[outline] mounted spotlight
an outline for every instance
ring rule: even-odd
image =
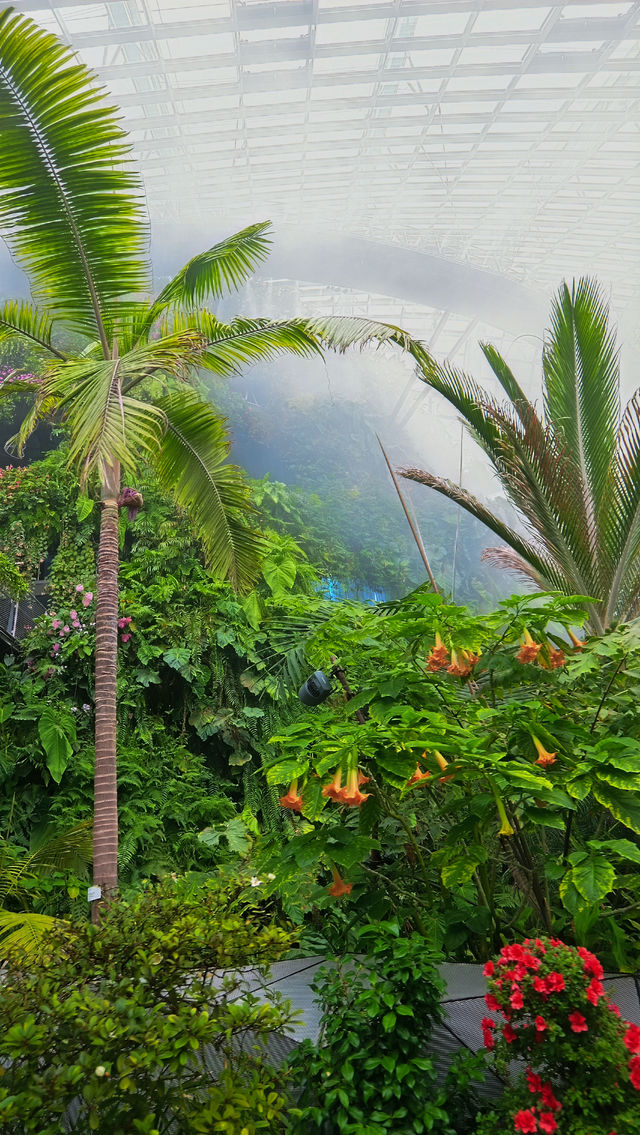
[[[333,691],[333,687],[322,670],[315,671],[299,689],[298,694],[299,699],[304,705],[311,706],[317,706],[327,699]]]

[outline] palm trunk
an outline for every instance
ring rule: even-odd
[[[92,904],[92,921],[98,922],[101,905],[109,902],[116,892],[118,883],[117,857],[118,851],[117,769],[116,756],[116,711],[118,588],[119,557],[118,534],[118,498],[120,486],[120,469],[117,463],[108,469],[102,484],[102,506],[98,558],[95,677],[95,753],[93,865],[94,883],[102,889],[102,899]]]

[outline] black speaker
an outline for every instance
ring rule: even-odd
[[[329,697],[333,689],[330,682],[322,671],[318,670],[312,674],[300,688],[298,694],[299,699],[304,705],[311,706],[316,706],[320,704]]]

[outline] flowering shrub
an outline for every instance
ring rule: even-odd
[[[640,1028],[621,1019],[617,1006],[612,1003],[602,984],[603,969],[596,956],[583,947],[575,949],[554,938],[538,938],[504,946],[496,960],[487,962],[484,971],[490,987],[485,999],[490,1015],[482,1021],[484,1048],[490,1052],[498,1073],[509,1084],[498,1111],[480,1121],[477,1135],[488,1135],[498,1129],[526,1135],[627,1135],[640,1130]],[[513,1077],[513,1061],[518,1057],[526,1066]]]

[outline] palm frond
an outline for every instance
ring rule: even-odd
[[[167,424],[161,446],[154,456],[154,465],[162,486],[173,494],[178,504],[185,509],[204,545],[211,569],[238,590],[246,589],[257,576],[262,548],[262,539],[245,525],[246,518],[252,514],[249,486],[242,471],[227,462],[230,444],[224,421],[210,404],[202,401],[193,391],[185,389],[159,400],[156,404]]]
[[[480,342],[480,347],[493,372],[503,388],[525,428],[531,428],[534,419],[538,420],[535,409],[523,391],[505,360],[494,346],[488,343]]]
[[[157,372],[181,373],[188,364],[185,359],[190,350],[194,358],[199,354],[199,340],[190,335],[181,335],[169,340],[149,344],[115,360],[76,360],[61,364],[45,376],[44,392],[57,399],[58,409],[70,427],[69,460],[81,467],[83,482],[94,468],[101,473],[116,461],[135,472],[143,458],[149,458],[158,450],[165,425],[164,413],[156,405],[134,398],[127,391]]]
[[[481,522],[512,548],[525,561],[529,562],[539,578],[544,581],[544,589],[563,590],[567,587],[567,582],[552,559],[548,557],[501,520],[479,500],[466,490],[453,482],[416,468],[399,469],[400,474],[407,479],[426,485],[460,506]]]
[[[62,920],[46,915],[30,912],[13,912],[0,910],[0,956],[5,957],[12,955],[17,958],[28,958],[38,954],[46,937],[52,930],[69,925]]]
[[[221,376],[230,376],[238,373],[244,365],[273,359],[284,353],[306,357],[322,354],[321,349],[307,329],[303,320],[274,321],[267,319],[235,319],[229,324],[222,323],[206,312],[200,312],[193,320],[205,337],[206,345],[202,355],[201,364]]]
[[[362,347],[373,344],[378,346],[386,343],[396,345],[407,351],[412,342],[410,336],[397,326],[360,317],[338,316],[337,317],[315,318],[301,320],[300,323],[313,338],[324,346],[339,352],[343,352],[354,346]]]
[[[41,312],[32,303],[21,301],[7,301],[0,308],[0,342],[10,339],[18,339],[47,354],[52,354],[61,359],[65,358],[64,354],[53,345],[52,340],[53,322],[48,312]]]
[[[58,404],[58,398],[46,393],[42,383],[37,390],[33,404],[25,416],[17,433],[9,438],[5,444],[6,453],[22,457],[27,441],[41,423],[53,416]]]
[[[258,264],[267,258],[271,242],[267,235],[271,222],[262,222],[250,226],[220,242],[191,259],[169,283],[162,289],[150,310],[150,323],[154,322],[169,307],[189,311],[213,299],[219,299],[227,292],[236,290],[252,276]]]
[[[10,8],[0,13],[0,139],[3,157],[0,166],[0,223],[14,258],[30,277],[34,298],[44,303],[53,318],[59,318],[83,334],[100,337],[105,356],[109,354],[107,333],[112,306],[127,295],[148,291],[149,274],[146,263],[147,232],[142,205],[141,182],[129,163],[130,146],[113,110],[105,104],[93,74],[56,37]]]
[[[613,568],[607,603],[607,621],[626,613],[628,605],[635,605],[637,598],[637,559],[640,552],[640,390],[636,392],[626,406],[618,433],[615,458],[610,473],[610,483],[602,519],[607,549]]]
[[[471,434],[493,461],[497,458],[501,434],[499,425],[502,409],[492,396],[470,377],[448,364],[439,364],[420,343],[411,343],[408,349],[417,364],[417,376],[429,386],[442,395],[461,415]]]
[[[503,569],[509,571],[534,583],[538,590],[544,591],[549,589],[549,582],[526,560],[511,548],[506,546],[500,547],[488,547],[482,554],[481,559],[486,562],[490,562]]]
[[[49,827],[40,832],[32,842],[28,862],[29,869],[40,875],[45,875],[53,871],[69,869],[78,870],[88,865],[92,859],[92,825],[90,821],[84,821],[62,832],[55,832]]]
[[[618,354],[614,333],[610,325],[608,309],[594,280],[582,278],[570,288],[564,283],[552,303],[550,333],[543,350],[544,403],[547,417],[557,437],[563,437],[575,461],[576,475],[580,478],[594,554],[599,555],[597,540],[604,496],[614,455],[620,415],[619,388],[620,383]]]

